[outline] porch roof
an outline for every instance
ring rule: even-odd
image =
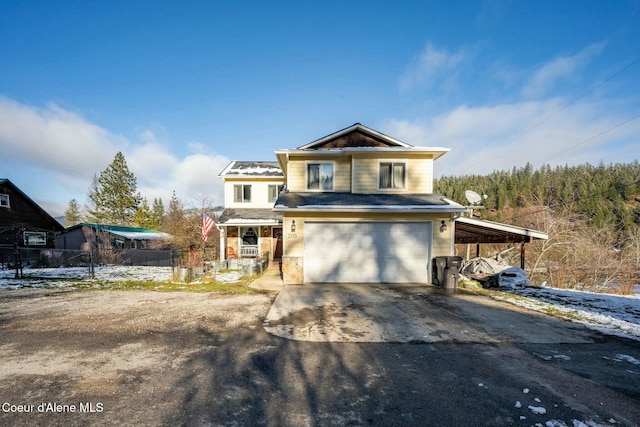
[[[242,226],[257,225],[261,226],[268,225],[277,225],[282,224],[282,219],[283,215],[279,212],[275,212],[271,209],[234,209],[226,208],[220,216],[218,223],[221,226]]]
[[[465,212],[466,208],[459,204],[450,200],[443,196],[434,194],[383,194],[379,193],[369,194],[360,194],[336,192],[281,192],[275,204],[274,211],[279,212],[292,210],[303,211],[357,211],[364,212],[369,211],[378,212],[386,210],[397,212],[441,212],[446,213]]]

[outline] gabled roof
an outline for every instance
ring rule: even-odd
[[[290,155],[307,155],[311,153],[324,156],[339,155],[346,153],[369,152],[377,152],[384,153],[389,152],[426,153],[431,155],[434,160],[449,152],[450,148],[436,147],[421,147],[412,145],[391,137],[361,124],[356,124],[294,149],[280,149],[275,152],[281,166],[286,169],[286,157]]]
[[[115,235],[131,240],[167,240],[171,238],[171,235],[154,229],[145,228],[110,225],[86,223],[83,223],[72,226],[66,230],[69,231],[84,227],[90,228],[94,230],[106,232]]]
[[[8,179],[4,178],[0,178],[0,186],[8,185],[28,203],[39,215],[45,219],[45,221],[51,223],[54,231],[64,231],[64,226],[61,224],[21,190],[14,184]]]
[[[530,242],[534,239],[540,239],[544,240],[548,239],[548,235],[542,232],[530,229],[505,224],[496,222],[465,217],[460,217],[455,220],[455,243],[515,243]]]
[[[274,211],[287,211],[291,210],[302,211],[324,211],[379,212],[383,211],[404,212],[446,212],[450,213],[465,212],[466,208],[459,204],[450,200],[443,196],[432,194],[382,194],[378,193],[366,194],[359,194],[335,192],[282,192],[275,203]]]
[[[353,125],[297,148],[303,150],[310,149],[333,148],[358,147],[390,147],[394,146],[403,147],[413,147],[411,145],[381,133],[359,123]]]
[[[218,175],[221,177],[249,177],[272,178],[283,178],[284,175],[278,163],[274,161],[233,161]]]

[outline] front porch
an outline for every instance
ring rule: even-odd
[[[221,225],[220,246],[225,249],[221,253],[220,260],[224,261],[238,259],[254,259],[263,257],[267,257],[270,262],[275,260],[279,261],[282,255],[282,225],[255,225],[239,226]]]
[[[283,247],[282,214],[275,212],[271,209],[228,209],[224,210],[219,220],[218,227],[221,231],[220,236],[220,261],[235,260],[256,260],[266,257],[272,265],[274,260],[281,261]]]

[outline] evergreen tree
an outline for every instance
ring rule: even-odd
[[[183,207],[181,202],[177,197],[175,191],[174,191],[170,200],[168,212],[163,216],[161,224],[161,230],[173,236],[173,240],[179,247],[184,243],[185,227],[185,216]]]
[[[146,197],[144,197],[134,216],[133,222],[135,226],[145,228],[154,228],[151,226],[152,220],[152,213],[149,207]]]
[[[136,190],[136,176],[128,169],[124,155],[119,151],[115,156],[113,161],[105,170],[101,172],[96,182],[91,187],[89,193],[89,198],[92,204],[92,208],[90,214],[94,221],[101,224],[122,225],[126,226],[133,224],[134,216],[141,202],[141,196]]]
[[[79,204],[76,199],[70,200],[67,208],[64,213],[65,215],[65,226],[68,227],[78,224],[82,222],[82,213]]]
[[[88,222],[93,223],[100,223],[100,219],[96,216],[98,211],[97,210],[95,200],[98,187],[98,179],[97,174],[94,173],[91,184],[88,191],[88,198],[87,202],[85,206],[86,218]]]
[[[164,214],[164,206],[161,198],[154,198],[151,210],[151,219],[150,228],[159,229],[161,225]]]

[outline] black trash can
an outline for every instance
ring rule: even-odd
[[[440,256],[434,258],[433,262],[432,279],[433,284],[443,288],[456,288],[459,278],[459,274],[462,264],[462,257],[456,256]]]
[[[445,280],[445,270],[447,266],[447,257],[443,256],[433,257],[432,266],[432,284],[438,286],[442,286]]]

